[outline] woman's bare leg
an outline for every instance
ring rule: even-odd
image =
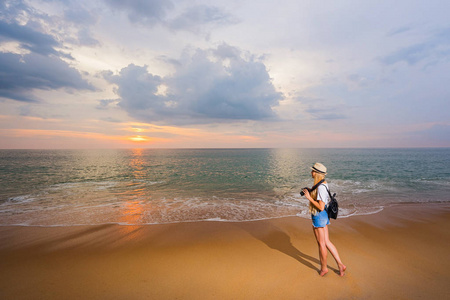
[[[329,237],[328,226],[326,226],[324,227],[324,231],[326,247],[330,252],[336,261],[336,264],[337,262],[339,268],[340,276],[344,276],[346,268],[346,267],[342,262],[339,255],[337,248],[334,245],[330,240]]]
[[[319,250],[319,256],[321,265],[320,276],[324,276],[328,272],[327,263],[327,254],[328,250],[327,249],[325,232],[324,228],[317,228],[313,227],[313,230],[318,244]]]

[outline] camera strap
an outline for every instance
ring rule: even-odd
[[[324,179],[323,179],[320,181],[311,188],[310,191],[313,191],[314,190],[321,184],[326,180]]]

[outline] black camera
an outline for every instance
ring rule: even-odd
[[[304,188],[300,191],[300,195],[303,196],[304,196],[304,194],[303,190],[306,189],[310,192],[312,191],[308,188],[306,187]]]

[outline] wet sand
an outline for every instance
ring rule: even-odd
[[[404,204],[389,208],[377,214],[331,220],[330,236],[348,269],[344,277],[339,277],[336,264],[329,253],[328,260],[330,272],[323,278],[318,275],[319,265],[317,246],[312,232],[310,220],[294,217],[248,222],[205,222],[136,226],[103,225],[99,226],[39,227],[0,226],[0,299],[307,299],[450,299],[450,204]]]

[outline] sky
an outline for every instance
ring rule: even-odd
[[[0,0],[0,149],[154,148],[280,148],[450,147],[450,0],[364,0],[315,1],[213,0],[76,0],[8,1]]]

